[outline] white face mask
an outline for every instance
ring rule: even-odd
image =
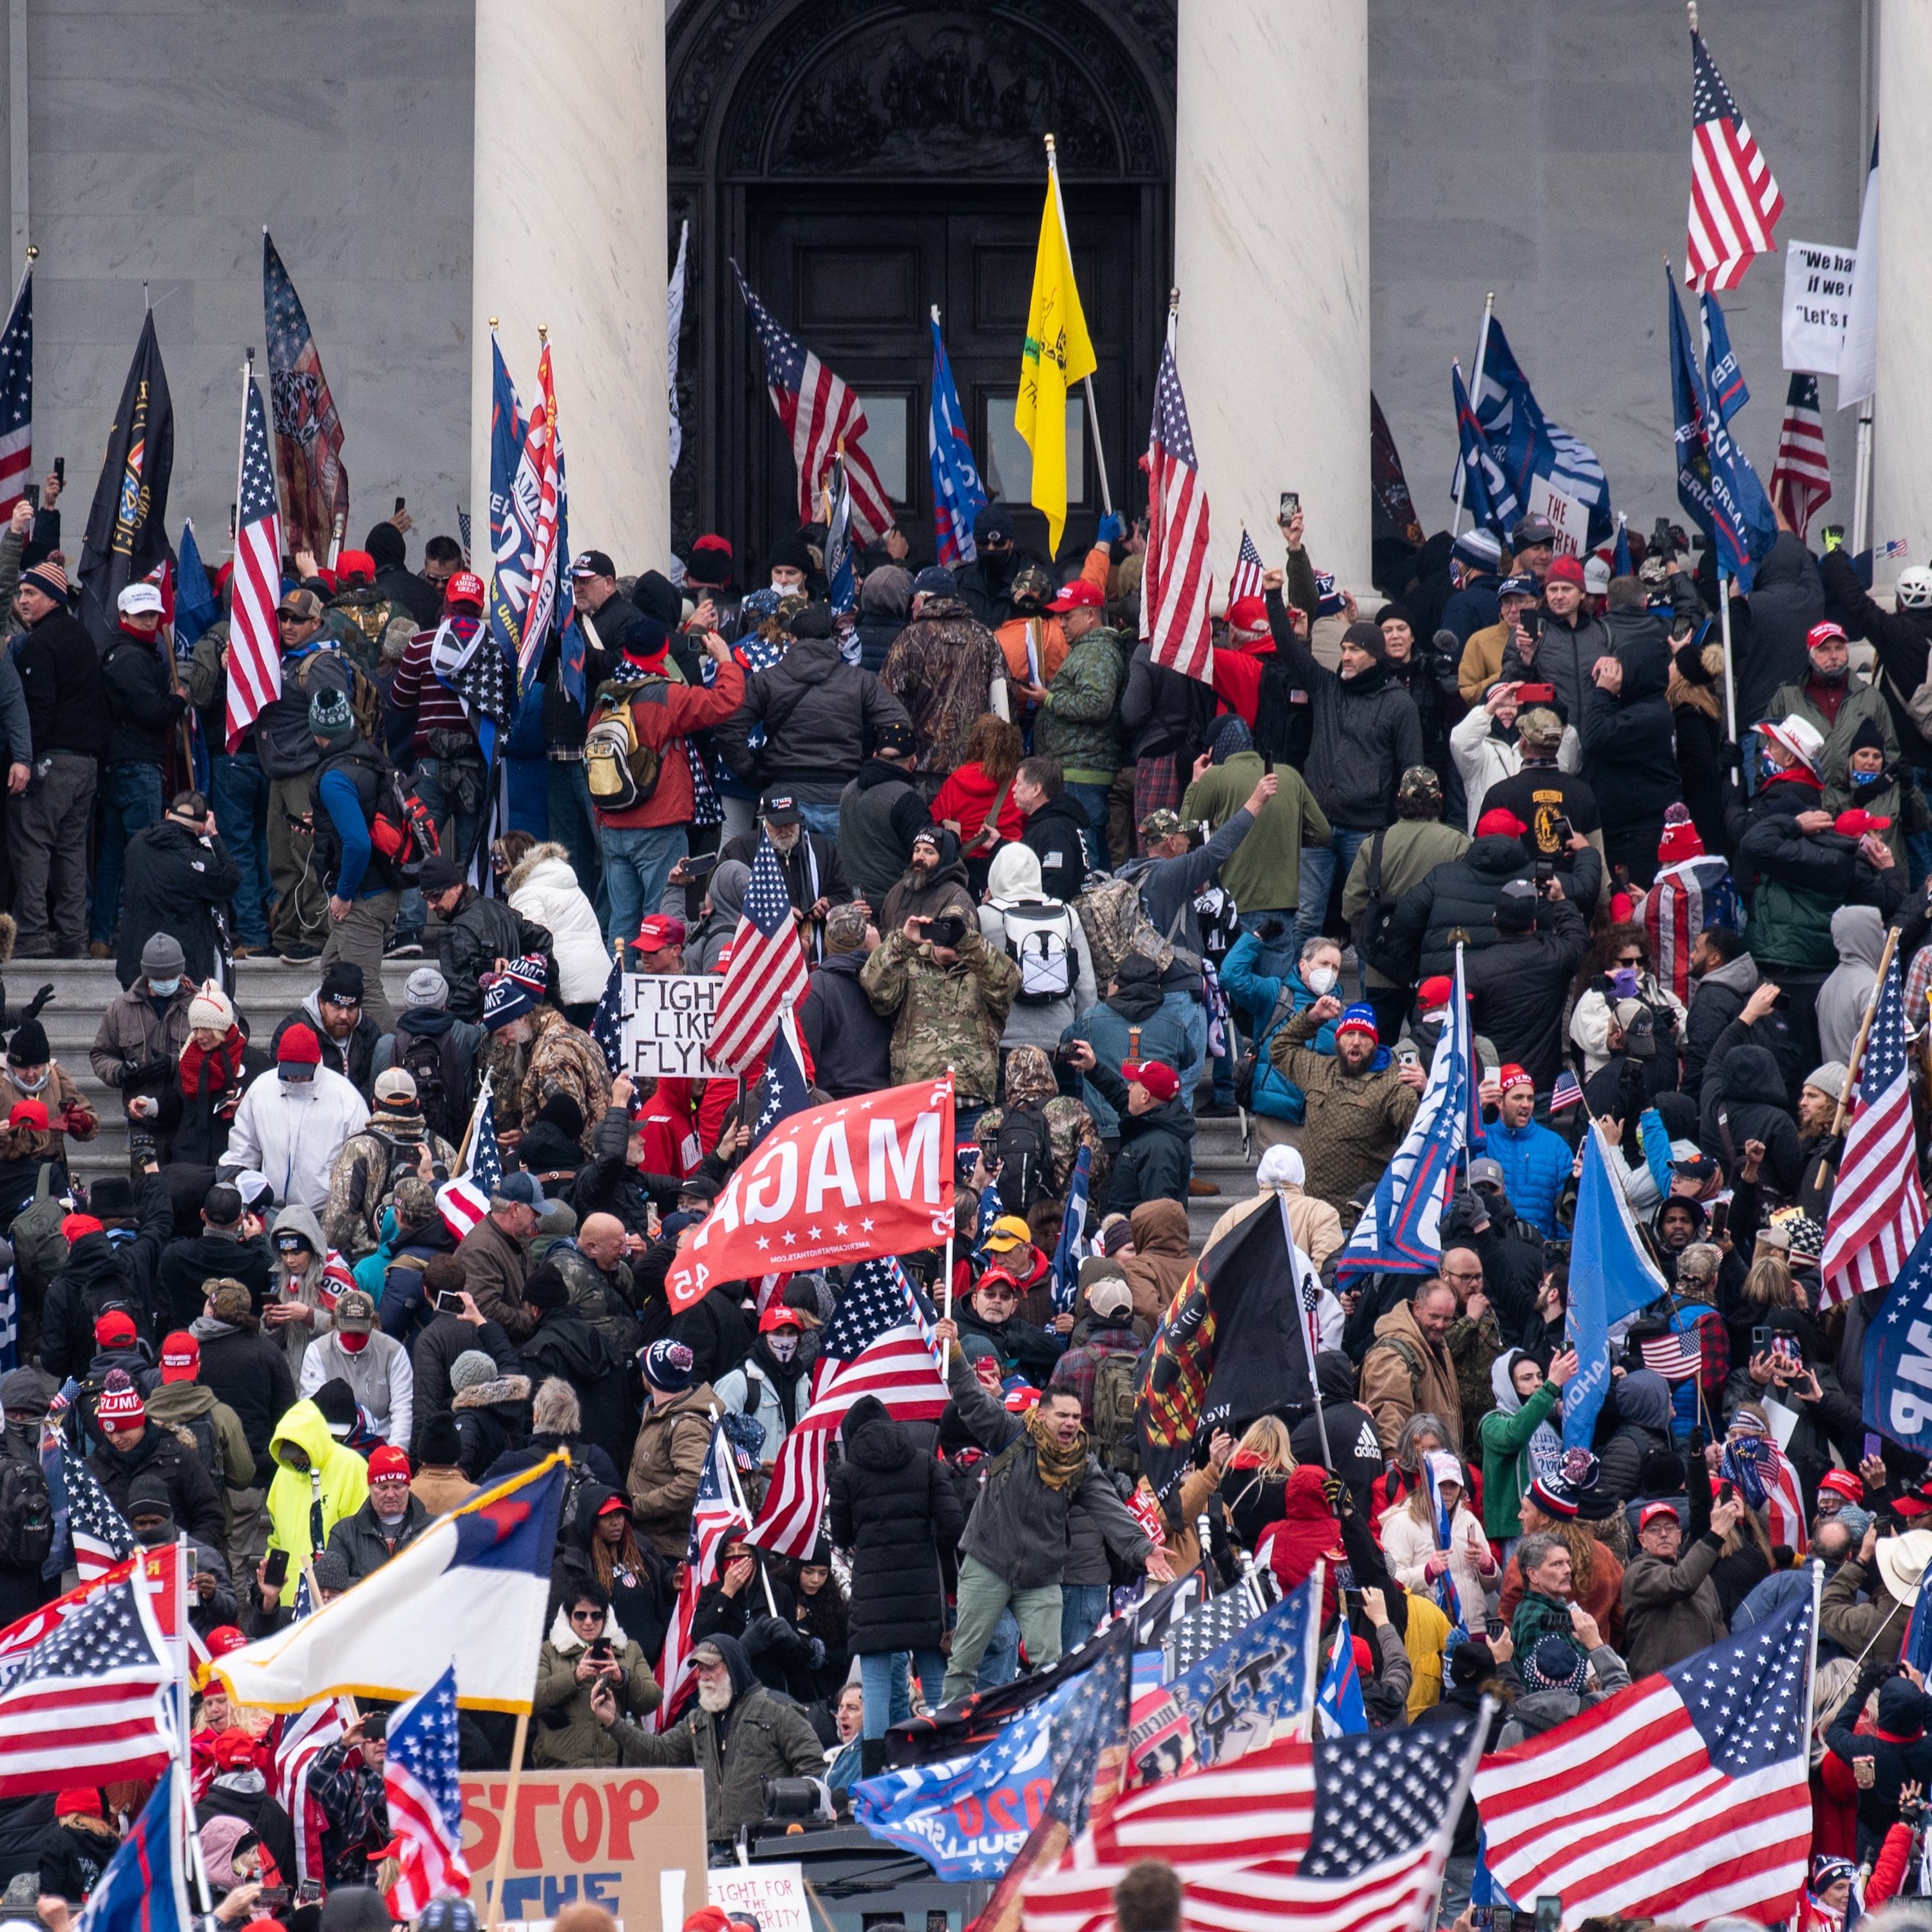
[[[176,978],[166,980],[149,980],[150,991],[156,998],[171,998],[178,989],[182,981],[178,975]]]
[[[795,1333],[782,1330],[775,1331],[766,1338],[768,1348],[774,1360],[782,1364],[788,1364],[795,1358],[799,1339]]]
[[[1317,965],[1308,968],[1303,975],[1305,985],[1318,997],[1327,994],[1336,984],[1339,976],[1336,968],[1325,965]]]

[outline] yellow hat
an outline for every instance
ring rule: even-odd
[[[1023,1219],[1016,1216],[1003,1216],[994,1221],[982,1246],[994,1253],[1004,1253],[1031,1243],[1030,1228]]]

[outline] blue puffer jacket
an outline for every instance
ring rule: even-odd
[[[1273,1030],[1313,1004],[1317,998],[1292,970],[1284,978],[1256,972],[1253,968],[1262,943],[1258,934],[1244,932],[1226,955],[1220,969],[1220,984],[1238,1013],[1244,1033],[1257,1047],[1252,1112],[1298,1124],[1304,1120],[1305,1098],[1302,1090],[1270,1064],[1268,1041]],[[1312,1051],[1332,1055],[1335,1051],[1334,1021],[1324,1024],[1308,1044]],[[1277,1018],[1277,1006],[1284,988],[1292,994],[1292,1005],[1283,1005]]]
[[[1557,1197],[1569,1175],[1574,1158],[1573,1151],[1558,1134],[1532,1120],[1519,1130],[1512,1130],[1499,1121],[1486,1125],[1484,1153],[1498,1163],[1504,1172],[1506,1194],[1517,1216],[1534,1226],[1544,1238],[1556,1238],[1570,1232],[1559,1226],[1555,1210]]]

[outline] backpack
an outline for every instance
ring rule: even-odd
[[[1265,1058],[1273,1034],[1294,1012],[1293,994],[1285,987],[1279,994],[1267,1024],[1238,1058],[1234,1078],[1234,1093],[1237,1106],[1245,1111],[1253,1111],[1255,1086],[1263,1066],[1269,1064]]]
[[[310,674],[325,655],[332,653],[348,675],[348,694],[358,735],[374,746],[383,743],[383,700],[378,688],[332,638],[327,650],[313,650],[302,659],[296,675],[296,685],[305,698],[312,696],[308,684]]]
[[[1362,1366],[1365,1370],[1368,1356],[1380,1348],[1397,1353],[1406,1365],[1409,1378],[1412,1408],[1420,1409],[1424,1372],[1422,1361],[1407,1340],[1394,1335],[1376,1337],[1365,1352]]]
[[[198,1456],[218,1496],[224,1495],[226,1481],[220,1443],[212,1411],[184,1420],[169,1423],[166,1426],[184,1448]]]
[[[38,1570],[52,1551],[53,1535],[53,1514],[49,1486],[40,1468],[26,1458],[9,1454],[0,1457],[0,1568]]]
[[[661,778],[663,762],[661,750],[644,742],[638,730],[634,706],[641,694],[652,687],[666,685],[662,677],[647,676],[638,680],[610,682],[600,686],[593,699],[592,718],[586,731],[584,754],[586,784],[592,805],[610,813],[628,811],[650,802]]]
[[[1136,947],[1134,942],[1138,928],[1150,926],[1146,919],[1137,887],[1130,880],[1105,878],[1077,896],[1072,908],[1080,920],[1099,986],[1104,987],[1112,978],[1120,962],[1130,950],[1150,950],[1145,946]],[[1165,960],[1152,952],[1164,971],[1172,959],[1171,950]]]
[[[433,814],[419,797],[408,790],[399,771],[386,766],[379,782],[375,814],[370,828],[371,844],[406,885],[418,880],[423,860],[440,853],[440,842]]]
[[[1006,951],[1020,970],[1020,987],[1015,997],[1018,1005],[1042,1005],[1069,998],[1077,982],[1078,961],[1073,916],[1062,903],[1049,900],[999,908],[1004,923]]]
[[[1022,1215],[1036,1202],[1052,1192],[1053,1162],[1051,1133],[1042,1112],[1024,1105],[1006,1107],[994,1136],[992,1150],[999,1178],[1000,1201],[1008,1212]]]
[[[1134,1355],[1120,1351],[1102,1355],[1096,1364],[1093,1387],[1091,1436],[1096,1454],[1102,1467],[1134,1478],[1140,1471],[1137,1407],[1138,1360]]]
[[[52,1167],[50,1162],[41,1166],[33,1199],[14,1219],[7,1236],[14,1249],[15,1270],[25,1306],[43,1306],[46,1290],[68,1259],[69,1244],[62,1230],[62,1222],[70,1210],[69,1204],[52,1190]]]
[[[1353,933],[1359,958],[1395,982],[1406,983],[1411,970],[1393,945],[1392,932],[1399,899],[1384,896],[1382,885],[1382,864],[1386,828],[1378,829],[1371,842],[1367,875],[1367,902]]]
[[[440,1038],[408,1032],[398,1036],[406,1042],[397,1064],[414,1079],[418,1105],[430,1132],[454,1144],[460,1138],[465,1125],[462,1098],[454,1092],[446,1077],[442,1043],[448,1034]]]

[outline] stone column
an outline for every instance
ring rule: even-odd
[[[488,552],[491,362],[489,317],[495,315],[506,362],[527,410],[536,388],[539,324],[549,328],[573,547],[604,549],[624,572],[664,566],[670,542],[665,290],[668,280],[663,0],[476,0],[471,449],[474,550],[480,562]]]
[[[1932,9],[1918,0],[1894,0],[1880,10],[1879,40],[1879,125],[1881,131],[1878,253],[1876,388],[1874,400],[1873,518],[1875,589],[1887,588],[1904,566],[1932,564],[1932,472],[1926,460],[1932,441],[1932,267],[1924,248],[1925,184],[1932,178],[1932,118],[1924,113],[1925,90],[1932,80]],[[1903,538],[1905,554],[1881,561],[1885,544]]]
[[[1213,561],[1218,586],[1226,586],[1244,524],[1271,566],[1282,559],[1276,519],[1282,490],[1300,492],[1312,560],[1360,592],[1370,588],[1370,196],[1366,0],[1179,0],[1178,147],[1174,197],[1175,281],[1180,294],[1177,356],[1212,513]]]

